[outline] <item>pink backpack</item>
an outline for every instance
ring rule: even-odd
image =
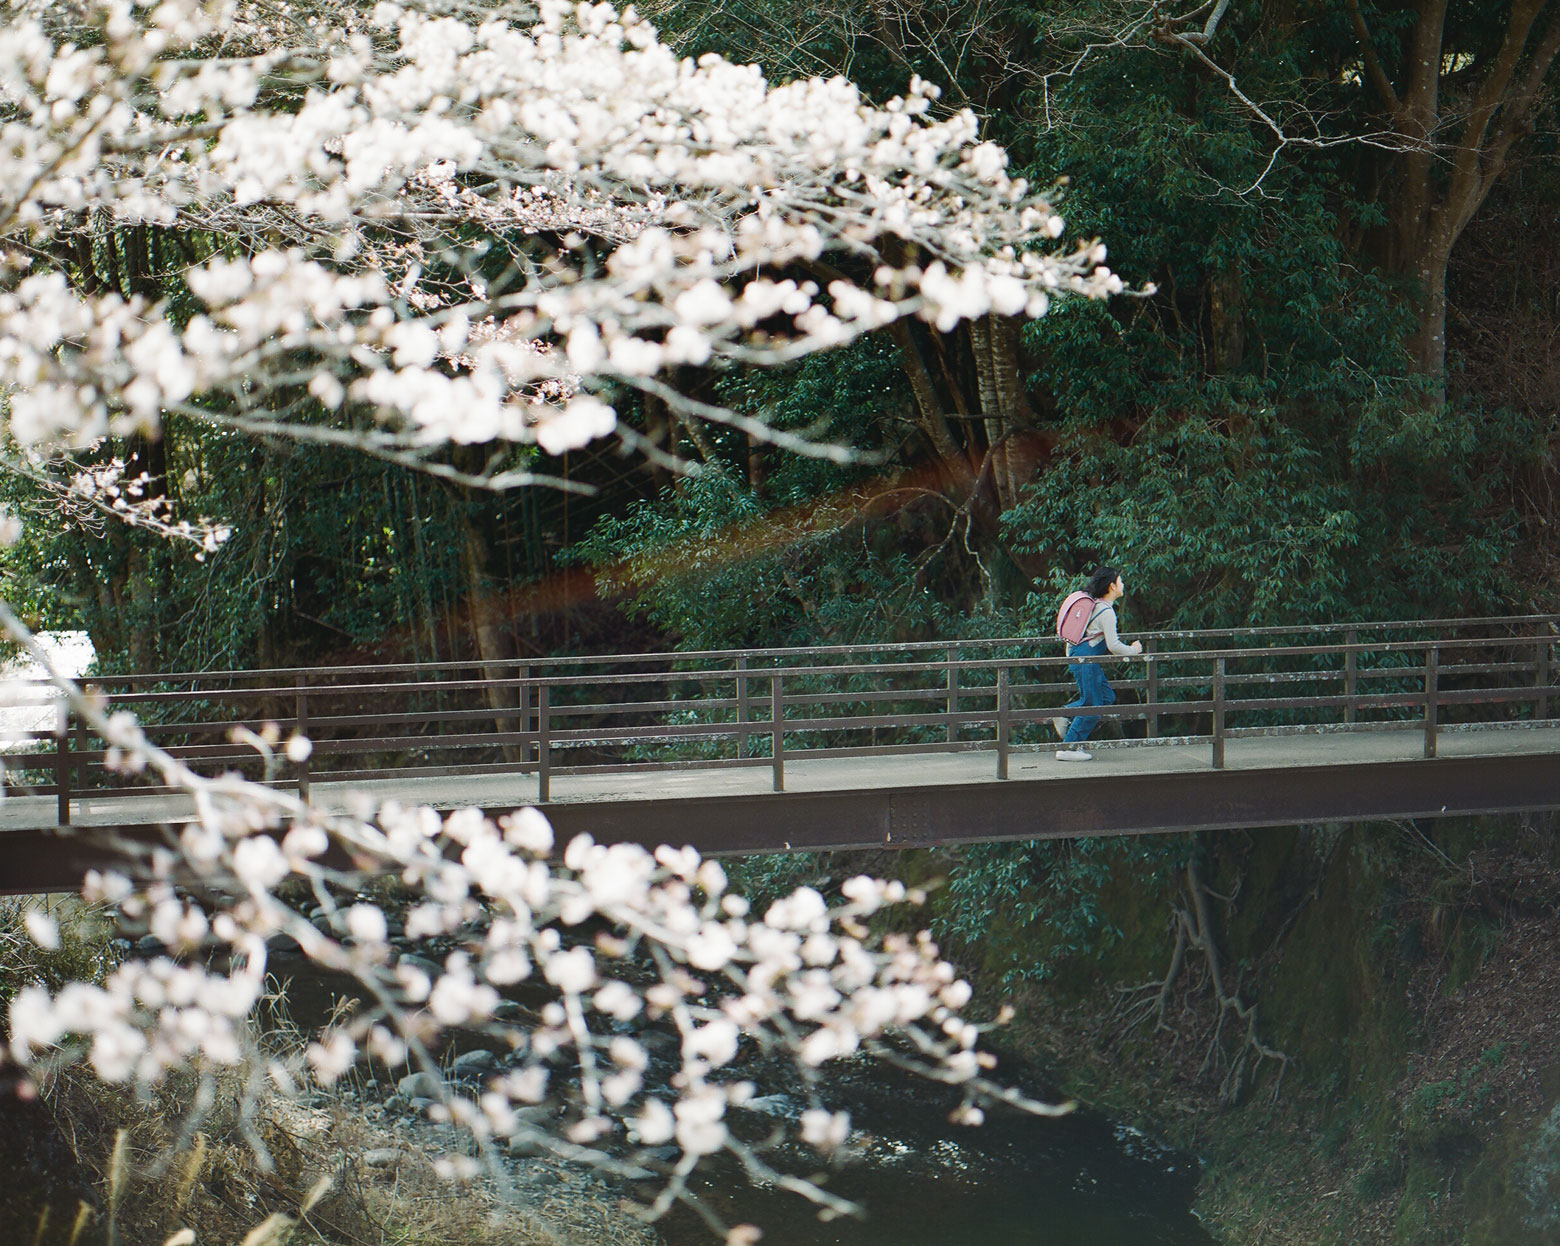
[[[1056,632],[1059,637],[1072,644],[1078,644],[1082,642],[1087,627],[1098,607],[1098,601],[1082,590],[1071,593],[1063,602],[1057,616]]]

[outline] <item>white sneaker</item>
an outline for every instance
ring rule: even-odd
[[[1071,748],[1057,751],[1055,755],[1058,760],[1069,761],[1087,761],[1092,759],[1092,754],[1081,748]]]
[[[1064,738],[1070,725],[1071,719],[1064,717],[1052,717],[1051,722],[1059,738]]]

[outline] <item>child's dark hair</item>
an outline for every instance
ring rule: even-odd
[[[1094,571],[1085,586],[1085,591],[1092,597],[1097,599],[1103,598],[1121,575],[1120,570],[1110,567],[1101,567]]]

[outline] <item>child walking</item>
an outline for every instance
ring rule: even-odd
[[[1115,604],[1126,592],[1122,573],[1115,568],[1101,567],[1092,574],[1084,590],[1096,603],[1080,642],[1068,645],[1068,657],[1088,658],[1110,653],[1124,657],[1142,654],[1142,642],[1124,643],[1119,639]],[[1116,696],[1105,676],[1103,665],[1096,661],[1070,662],[1069,669],[1079,688],[1079,697],[1068,703],[1068,708],[1115,704]],[[1057,759],[1067,761],[1088,761],[1093,755],[1081,747],[1100,721],[1099,716],[1076,716],[1069,719],[1059,716],[1052,721],[1063,738],[1063,747],[1055,753]]]

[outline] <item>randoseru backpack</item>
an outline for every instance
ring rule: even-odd
[[[1058,636],[1071,644],[1078,644],[1082,642],[1087,627],[1098,607],[1098,601],[1082,590],[1071,593],[1063,602],[1058,613],[1056,624],[1056,632]]]

